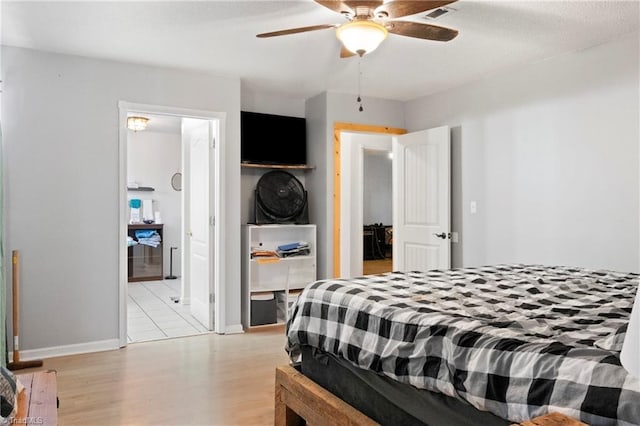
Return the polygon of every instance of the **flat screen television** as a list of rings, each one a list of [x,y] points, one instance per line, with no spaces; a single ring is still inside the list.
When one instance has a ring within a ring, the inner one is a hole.
[[[241,162],[246,163],[270,164],[279,165],[306,165],[306,120],[302,118],[241,111]]]

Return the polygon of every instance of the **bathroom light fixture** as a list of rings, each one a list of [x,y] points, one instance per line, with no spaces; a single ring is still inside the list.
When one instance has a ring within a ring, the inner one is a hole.
[[[147,126],[148,118],[139,116],[131,116],[127,118],[127,128],[136,132],[139,131],[145,130]]]
[[[369,53],[375,50],[388,35],[388,30],[382,25],[371,20],[357,19],[343,24],[336,29],[337,38],[341,41],[346,49],[361,56]]]

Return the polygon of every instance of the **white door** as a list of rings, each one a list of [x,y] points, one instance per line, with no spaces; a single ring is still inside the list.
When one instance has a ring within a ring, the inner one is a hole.
[[[187,212],[188,218],[187,241],[189,245],[188,252],[188,276],[189,281],[191,314],[209,330],[213,330],[213,243],[213,226],[211,202],[212,198],[211,190],[214,186],[211,180],[213,173],[212,149],[213,151],[211,124],[210,120],[183,119],[183,140],[187,145],[189,162],[188,185],[188,201]]]
[[[394,206],[393,219],[393,270],[404,271],[442,269],[450,268],[450,130],[446,126],[393,137],[393,202]]]

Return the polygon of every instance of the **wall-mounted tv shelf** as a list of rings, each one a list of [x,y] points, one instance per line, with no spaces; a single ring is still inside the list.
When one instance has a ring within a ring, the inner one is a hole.
[[[315,169],[315,166],[307,165],[289,165],[273,164],[251,163],[241,163],[241,167],[246,168],[251,168],[274,169],[288,169],[307,170],[311,170]]]
[[[130,191],[153,191],[156,190],[152,187],[140,187],[134,188],[132,187],[128,187],[127,190]]]

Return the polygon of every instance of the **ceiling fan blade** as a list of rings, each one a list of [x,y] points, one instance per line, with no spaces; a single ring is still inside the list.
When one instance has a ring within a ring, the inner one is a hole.
[[[258,34],[256,37],[261,38],[265,38],[286,35],[299,33],[319,30],[331,28],[334,28],[338,26],[337,24],[323,24],[319,25],[309,26],[271,32]]]
[[[366,15],[364,16],[372,15],[374,10],[383,4],[383,0],[346,0],[342,1],[338,0],[313,0],[317,3],[336,12],[349,15],[351,17],[358,15]]]
[[[327,0],[313,0],[317,3],[329,9],[339,13],[343,13],[354,14],[354,10],[343,1]]]
[[[344,0],[344,3],[352,9],[355,10],[358,8],[368,8],[371,12],[375,9],[383,4],[383,0]]]
[[[385,25],[390,33],[404,36],[437,41],[450,41],[458,35],[458,31],[453,29],[428,24],[406,21],[392,21]]]
[[[453,3],[458,0],[401,0],[397,1],[393,1],[382,5],[375,10],[374,16],[382,18],[388,18],[393,19],[411,15],[438,8]]]
[[[351,57],[356,55],[356,54],[347,49],[343,46],[341,48],[340,54],[340,58],[346,58]]]

